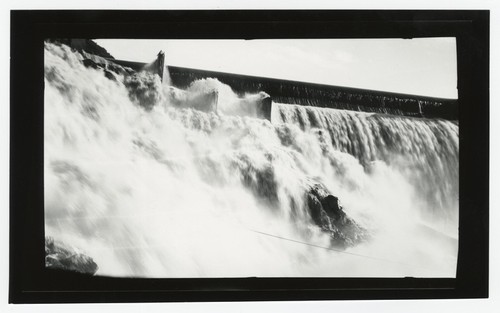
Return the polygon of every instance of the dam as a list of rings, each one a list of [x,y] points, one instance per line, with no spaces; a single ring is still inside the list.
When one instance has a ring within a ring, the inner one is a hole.
[[[335,109],[393,114],[418,117],[441,118],[451,120],[458,120],[458,104],[456,100],[435,98],[378,91],[360,89],[286,80],[226,73],[171,66],[168,67],[172,84],[178,88],[187,88],[191,82],[200,79],[213,77],[230,86],[237,94],[254,93],[262,91],[268,93],[274,102]]]
[[[101,64],[116,64],[134,71],[149,71],[155,73],[163,80],[165,72],[169,75],[170,83],[177,88],[186,89],[193,82],[201,79],[214,78],[229,86],[240,96],[250,93],[264,92],[270,96],[262,102],[259,116],[270,120],[272,102],[355,111],[381,113],[415,117],[438,118],[449,120],[458,120],[458,101],[454,99],[447,99],[362,89],[269,78],[188,68],[168,65],[164,62],[166,57],[163,51],[159,52],[156,59],[149,63],[134,62],[106,57],[100,57],[84,51],[89,45],[81,40],[72,40],[70,46],[84,52],[85,57]]]
[[[168,65],[168,52],[159,54],[148,63],[118,60],[84,40],[44,42],[44,206],[46,267],[77,271],[101,276],[162,278],[219,277],[455,277],[458,251],[459,124],[457,100],[451,100],[199,70]]]
[[[167,70],[170,76],[171,84],[176,87],[185,89],[195,80],[210,78],[214,78],[231,87],[237,94],[242,95],[246,93],[257,93],[263,91],[270,95],[273,102],[346,110],[392,114],[416,117],[441,118],[449,120],[458,120],[458,101],[453,99],[445,99],[361,89],[286,80],[211,71],[173,66],[167,66]],[[271,110],[270,103],[265,106],[262,116],[269,119]],[[157,65],[164,64],[163,55],[158,58]],[[117,60],[117,63],[126,66],[127,62]],[[163,73],[163,68],[158,68],[158,73]],[[145,65],[135,65],[136,69]]]

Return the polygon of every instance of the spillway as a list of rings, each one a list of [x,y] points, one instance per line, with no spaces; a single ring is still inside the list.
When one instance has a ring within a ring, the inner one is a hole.
[[[322,97],[316,86],[283,93],[292,83],[263,79],[259,86],[246,77],[233,85],[222,77],[192,77],[176,75],[182,70],[169,68],[170,80],[161,80],[157,73],[132,71],[119,64],[90,66],[85,55],[66,46],[46,42],[44,51],[45,63],[44,169],[45,191],[45,235],[91,258],[98,267],[96,275],[127,277],[389,277],[454,277],[456,272],[458,231],[458,147],[459,125],[448,115],[449,119],[433,117],[423,104],[421,112],[403,108],[403,97],[394,102],[393,109],[358,111],[368,99],[351,101],[352,107],[312,104],[333,103],[326,91]],[[269,111],[263,119],[261,114],[264,107]]]

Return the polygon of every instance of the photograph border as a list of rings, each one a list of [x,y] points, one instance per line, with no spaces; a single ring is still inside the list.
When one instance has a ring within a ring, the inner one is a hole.
[[[359,10],[353,11],[339,10],[275,11],[245,10],[167,11],[85,11],[11,11],[10,160],[10,259],[9,303],[141,302],[285,300],[331,300],[481,298],[488,297],[489,147],[489,11],[485,10]],[[457,65],[460,136],[459,252],[456,278],[220,278],[142,279],[95,277],[47,269],[44,262],[44,197],[43,164],[44,62],[43,47],[45,39],[54,38],[218,39],[317,38],[416,38],[421,37],[455,37],[457,44]]]

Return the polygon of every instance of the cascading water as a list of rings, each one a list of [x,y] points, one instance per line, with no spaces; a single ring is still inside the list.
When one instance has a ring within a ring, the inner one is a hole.
[[[414,199],[415,207],[420,206],[423,217],[430,223],[445,226],[448,232],[456,232],[458,220],[458,125],[449,121],[407,117],[330,109],[284,104],[274,104],[272,119],[274,123],[296,124],[304,131],[317,131],[321,137],[329,141],[334,149],[355,156],[368,172],[373,162],[382,161],[403,175],[419,195]]]
[[[455,277],[457,242],[458,125],[448,122],[274,104],[272,122],[249,116],[241,104],[251,102],[252,96],[242,99],[231,93],[230,88],[210,81],[199,81],[185,91],[161,84],[158,78],[141,74],[132,79],[118,75],[112,80],[101,70],[84,68],[80,55],[63,46],[45,44],[45,234],[78,249],[93,259],[99,266],[98,275],[152,277],[330,276],[341,277],[363,276],[396,277],[408,276]],[[342,248],[332,246],[332,235],[315,223],[308,195],[319,183],[325,190],[339,198],[351,223],[352,240]],[[176,105],[204,86],[218,89],[219,102],[224,106],[217,112],[206,112]]]

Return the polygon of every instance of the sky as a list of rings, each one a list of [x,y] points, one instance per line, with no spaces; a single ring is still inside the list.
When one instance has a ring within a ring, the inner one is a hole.
[[[165,64],[170,65],[225,72],[302,81],[342,86],[456,99],[457,95],[456,51],[455,38],[422,38],[420,39],[281,39],[259,40],[162,40],[106,39],[95,40],[117,59],[142,62],[151,62],[160,50],[166,51]]]

